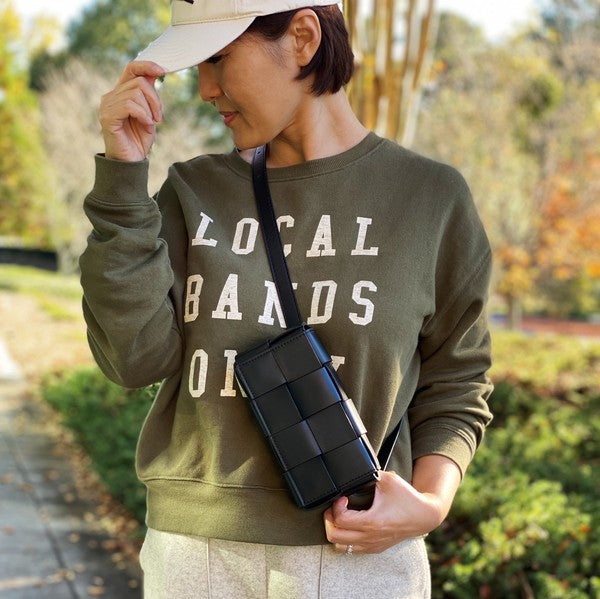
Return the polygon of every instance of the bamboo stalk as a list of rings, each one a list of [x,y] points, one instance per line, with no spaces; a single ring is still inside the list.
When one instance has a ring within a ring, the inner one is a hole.
[[[402,51],[402,58],[398,61],[394,59],[394,49],[398,34],[396,27],[400,22],[395,18],[398,4],[395,0],[346,0],[344,10],[355,55],[355,75],[347,90],[351,104],[357,115],[366,127],[377,131],[389,138],[412,144],[421,97],[421,89],[430,66],[431,56],[430,48],[437,32],[436,0],[402,0],[404,13],[404,45]],[[366,1],[370,6],[369,17],[365,16]],[[427,3],[424,10],[421,5]]]
[[[403,145],[410,147],[413,143],[416,135],[417,123],[422,97],[424,81],[431,67],[433,56],[433,45],[432,40],[436,38],[439,21],[435,8],[436,6],[436,0],[428,0],[428,7],[426,13],[422,18],[419,50],[412,83],[411,88],[411,96],[404,119],[402,135],[399,139]]]

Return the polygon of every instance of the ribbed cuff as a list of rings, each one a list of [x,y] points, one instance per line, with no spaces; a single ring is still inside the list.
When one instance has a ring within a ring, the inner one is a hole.
[[[463,478],[468,466],[472,460],[474,453],[474,449],[471,443],[458,432],[453,435],[449,435],[449,431],[445,427],[437,430],[431,429],[424,435],[419,435],[418,439],[413,439],[412,443],[413,451],[413,461],[426,455],[441,455],[450,459],[456,463],[460,470],[461,474],[461,478]]]
[[[148,193],[148,182],[149,160],[131,162],[121,161],[107,158],[102,154],[95,154],[95,161],[96,169],[94,186],[90,194],[93,199],[102,203],[125,205],[140,204],[148,204],[151,200]]]

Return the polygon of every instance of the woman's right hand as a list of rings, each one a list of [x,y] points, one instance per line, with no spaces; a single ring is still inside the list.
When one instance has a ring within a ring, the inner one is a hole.
[[[100,104],[99,117],[105,144],[105,154],[107,158],[125,161],[139,161],[146,158],[155,139],[156,124],[162,120],[162,108],[160,99],[154,87],[155,80],[166,73],[157,63],[141,61],[133,61],[126,66],[115,88],[103,96]]]

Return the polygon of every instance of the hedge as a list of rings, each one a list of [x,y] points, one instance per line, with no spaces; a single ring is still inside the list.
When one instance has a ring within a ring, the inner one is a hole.
[[[108,381],[96,367],[49,376],[42,385],[42,395],[61,416],[62,423],[73,431],[78,442],[88,454],[93,467],[100,476],[112,496],[119,500],[143,524],[145,514],[145,488],[137,479],[134,469],[135,448],[139,431],[156,391],[156,386],[135,390],[126,390]]]

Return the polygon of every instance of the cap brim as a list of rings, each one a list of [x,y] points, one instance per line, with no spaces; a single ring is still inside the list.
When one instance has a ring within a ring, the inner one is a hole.
[[[224,21],[215,21],[208,23],[195,23],[171,26],[137,56],[136,60],[155,62],[167,72],[174,72],[194,66],[204,61],[240,36],[250,25],[256,17],[247,18]]]

